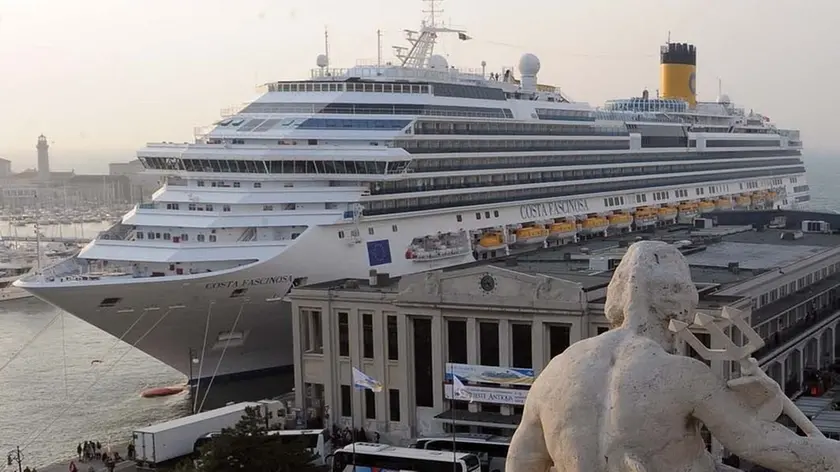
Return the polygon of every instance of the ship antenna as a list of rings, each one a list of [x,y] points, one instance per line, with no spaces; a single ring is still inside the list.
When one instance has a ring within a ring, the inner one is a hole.
[[[722,82],[720,76],[718,79],[718,96],[721,96],[722,94]]]
[[[436,20],[437,14],[443,13],[443,10],[438,9],[438,2],[441,0],[425,0],[429,5],[428,10],[423,10],[423,13],[428,13],[430,22],[429,26],[433,28],[437,26]]]
[[[377,66],[381,68],[382,56],[382,44],[381,42],[382,38],[382,34],[381,29],[378,29],[377,32]]]
[[[667,44],[670,44],[671,42],[671,33],[672,32],[668,31],[667,36]]]
[[[421,31],[405,30],[406,38],[411,47],[394,46],[396,57],[400,60],[403,67],[422,68],[427,65],[429,59],[434,53],[435,44],[440,33],[451,33],[458,34],[459,39],[464,40],[470,39],[464,30],[436,24],[438,16],[443,12],[437,5],[443,0],[422,0],[430,6],[422,12],[429,14],[428,20],[423,20]]]
[[[327,26],[325,24],[324,30],[325,52],[327,67],[329,64],[329,39]]]

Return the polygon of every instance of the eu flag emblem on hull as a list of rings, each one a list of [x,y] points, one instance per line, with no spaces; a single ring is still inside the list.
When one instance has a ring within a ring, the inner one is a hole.
[[[392,261],[389,240],[380,240],[376,241],[367,241],[367,248],[369,260],[369,265],[372,267],[391,263]]]

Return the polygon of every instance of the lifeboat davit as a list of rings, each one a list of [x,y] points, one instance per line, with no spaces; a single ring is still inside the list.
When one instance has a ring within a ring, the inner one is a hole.
[[[160,387],[147,389],[140,393],[143,398],[152,398],[168,396],[174,395],[182,392],[187,388],[184,386],[172,386],[168,387]]]

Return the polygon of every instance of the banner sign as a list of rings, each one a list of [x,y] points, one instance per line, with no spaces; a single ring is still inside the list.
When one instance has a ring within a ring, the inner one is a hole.
[[[487,366],[452,363],[446,363],[446,381],[451,382],[453,375],[457,376],[462,382],[477,383],[490,383],[506,385],[525,385],[529,386],[533,384],[535,377],[534,370],[529,368],[520,368]]]
[[[465,386],[464,391],[470,398],[473,402],[523,406],[527,397],[529,390],[522,390],[499,388]],[[462,397],[455,397],[453,394],[453,388],[451,384],[444,384],[445,399],[466,400]]]

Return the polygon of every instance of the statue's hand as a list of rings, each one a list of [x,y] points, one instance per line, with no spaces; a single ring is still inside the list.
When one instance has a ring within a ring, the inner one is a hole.
[[[741,369],[742,376],[727,382],[727,386],[738,394],[742,401],[749,407],[755,409],[758,417],[768,421],[775,421],[782,414],[784,394],[778,383],[770,377],[759,367],[757,361],[751,357]]]

